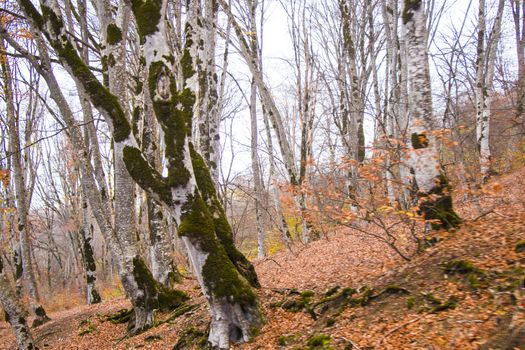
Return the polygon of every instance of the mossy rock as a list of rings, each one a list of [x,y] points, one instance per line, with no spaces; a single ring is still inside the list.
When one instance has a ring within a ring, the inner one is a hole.
[[[430,313],[437,313],[448,310],[455,309],[457,305],[457,298],[453,296],[450,296],[448,300],[436,306],[430,310]]]
[[[173,348],[173,350],[181,350],[193,348],[196,346],[200,349],[211,349],[208,345],[207,338],[207,331],[200,330],[194,327],[190,327],[183,332],[179,338],[179,339]]]
[[[372,296],[373,299],[383,296],[394,295],[406,295],[410,294],[410,291],[405,288],[395,285],[388,285],[382,290],[377,294]]]
[[[479,274],[484,274],[483,270],[477,267],[471,262],[467,260],[454,260],[447,262],[442,265],[444,272],[449,275],[460,274],[464,275],[472,273]]]
[[[110,322],[114,324],[120,324],[129,322],[132,318],[134,314],[134,313],[133,309],[120,309],[120,310],[113,314],[106,316],[105,320]]]
[[[317,349],[330,350],[334,349],[331,345],[332,341],[330,336],[322,333],[321,334],[310,337],[307,342],[307,350],[313,350]]]
[[[422,293],[421,295],[422,299],[426,302],[428,306],[424,307],[418,311],[422,312],[426,312],[434,314],[437,313],[453,309],[457,307],[458,300],[455,296],[451,296],[444,302],[440,299],[435,296],[431,293]]]
[[[273,304],[279,306],[283,309],[293,312],[297,312],[304,311],[308,313],[315,320],[318,318],[313,308],[312,299],[316,294],[312,291],[308,290],[300,292],[296,290],[292,290],[288,293],[293,297],[288,297],[288,298],[279,303]]]
[[[277,344],[280,346],[288,346],[293,344],[297,342],[298,338],[294,335],[282,335],[277,338]]]
[[[328,289],[324,294],[325,297],[329,297],[332,296],[338,292],[341,287],[338,285]]]

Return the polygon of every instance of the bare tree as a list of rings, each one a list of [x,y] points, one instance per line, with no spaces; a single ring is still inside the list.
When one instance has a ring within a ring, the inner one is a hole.
[[[4,84],[4,94],[6,103],[7,111],[8,130],[10,143],[10,152],[12,159],[13,175],[16,198],[16,206],[18,221],[18,228],[20,240],[20,248],[24,279],[27,283],[31,304],[31,308],[35,318],[33,322],[33,326],[40,325],[50,320],[44,309],[40,304],[40,299],[32,262],[31,244],[30,239],[31,235],[28,217],[30,206],[30,197],[27,190],[26,178],[30,165],[22,163],[22,149],[20,139],[20,120],[19,115],[15,109],[11,68],[8,59],[1,62],[2,73]],[[4,40],[0,38],[0,52],[5,53],[6,49]],[[25,156],[26,162],[31,161]]]
[[[4,310],[7,316],[7,320],[11,325],[15,333],[17,344],[19,350],[36,350],[37,348],[35,345],[25,317],[25,313],[22,307],[19,303],[11,288],[9,281],[5,275],[2,258],[0,256],[0,304]]]
[[[411,151],[410,166],[414,175],[413,182],[414,197],[419,200],[419,206],[423,215],[426,220],[432,220],[432,227],[441,227],[448,228],[457,226],[462,221],[453,209],[450,186],[438,158],[437,139],[435,132],[437,128],[432,106],[432,102],[427,44],[426,16],[424,10],[423,1],[419,0],[413,1],[405,0],[402,18],[408,53],[409,109],[410,117],[409,127],[411,138]]]
[[[150,90],[155,116],[163,131],[167,168],[167,177],[163,176],[151,166],[138,146],[123,107],[116,96],[110,93],[96,78],[76,52],[66,33],[57,3],[44,1],[40,5],[46,16],[42,16],[30,1],[20,0],[20,4],[28,18],[32,20],[34,28],[42,31],[69,73],[82,84],[91,101],[104,117],[112,131],[115,148],[121,150],[125,167],[136,182],[170,209],[170,213],[179,226],[178,233],[185,244],[196,275],[209,304],[212,317],[209,340],[213,346],[228,348],[230,341],[246,341],[254,331],[260,327],[262,320],[256,297],[244,276],[248,276],[250,281],[255,282],[256,278],[252,265],[242,266],[239,259],[234,261],[228,251],[236,248],[225,245],[225,232],[216,220],[221,219],[224,225],[225,216],[214,219],[209,210],[215,196],[215,188],[207,167],[193,147],[191,136],[193,108],[196,100],[197,78],[195,70],[196,54],[193,31],[198,29],[193,13],[195,3],[190,3],[185,33],[185,44],[179,61],[183,80],[181,85],[177,85],[174,70],[174,58],[167,44],[166,1],[144,2],[134,2],[132,6],[142,50],[142,57],[148,77],[148,84],[144,87]],[[146,275],[133,275],[129,281],[123,276],[124,283],[137,283],[151,291],[151,284]],[[133,256],[133,273],[143,272],[140,256]],[[123,39],[120,34],[112,38],[117,42]],[[114,33],[122,33],[117,24]]]
[[[485,0],[480,0],[479,5],[477,46],[476,71],[476,84],[475,88],[476,104],[476,130],[477,140],[480,156],[480,164],[481,182],[486,182],[490,174],[491,164],[490,137],[490,128],[491,104],[494,92],[494,88],[493,84],[496,55],[501,35],[501,27],[504,5],[504,0],[498,0],[498,8],[495,20],[492,28],[488,37],[486,35],[486,4]]]

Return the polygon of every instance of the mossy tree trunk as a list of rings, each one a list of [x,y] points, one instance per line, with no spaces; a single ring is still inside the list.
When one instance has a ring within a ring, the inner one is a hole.
[[[184,83],[177,87],[174,71],[175,61],[167,42],[166,1],[146,1],[136,0],[132,2],[132,10],[137,21],[137,28],[143,53],[142,61],[145,65],[148,76],[148,88],[152,99],[155,116],[163,131],[167,166],[167,176],[163,176],[150,165],[137,145],[124,111],[117,98],[108,91],[96,78],[75,51],[65,32],[56,4],[44,2],[40,4],[44,15],[40,15],[29,0],[18,0],[26,14],[45,34],[60,60],[73,77],[81,83],[94,105],[106,119],[112,131],[115,147],[122,147],[123,161],[134,180],[157,200],[162,202],[169,208],[179,227],[179,234],[185,244],[198,280],[209,304],[212,317],[209,340],[212,346],[228,349],[230,341],[247,341],[261,326],[262,318],[257,299],[248,282],[239,272],[230,258],[216,227],[212,215],[196,184],[209,179],[198,179],[190,152],[192,117],[198,83],[193,66],[196,59],[192,32],[196,27],[195,23],[186,23],[186,42],[180,61]],[[133,280],[124,280],[122,284],[141,284],[145,293],[143,301],[149,299],[149,294],[153,292],[144,263],[137,257],[133,262]]]
[[[7,320],[10,324],[15,334],[18,350],[33,350],[37,349],[31,335],[30,330],[25,317],[25,312],[12,291],[9,281],[5,275],[4,271],[2,258],[0,258],[0,303],[7,316]]]
[[[214,0],[206,0],[204,1],[193,1],[190,6],[194,6],[193,15],[198,18],[195,34],[199,36],[195,38],[198,59],[196,64],[199,86],[195,108],[194,122],[195,126],[196,134],[194,138],[199,153],[201,154],[210,170],[213,181],[217,185],[219,180],[220,166],[220,140],[219,129],[220,119],[219,110],[218,77],[216,69],[215,57],[216,53],[216,41],[215,37],[217,29],[218,3]]]
[[[147,218],[149,233],[150,264],[152,274],[157,281],[166,287],[170,288],[178,277],[176,267],[171,252],[171,248],[172,242],[167,231],[167,219],[162,204],[157,201],[146,191],[146,204]],[[138,98],[137,101],[141,104],[137,104],[134,114],[142,113],[143,127],[141,145],[146,158],[153,167],[157,169],[161,169],[160,142],[151,99],[149,95],[149,89],[142,89],[142,99]],[[142,71],[143,81],[148,81]]]
[[[408,52],[409,107],[410,117],[411,149],[410,167],[414,175],[413,182],[415,199],[419,201],[420,210],[426,220],[431,220],[433,228],[447,228],[459,226],[461,220],[453,209],[451,194],[451,189],[438,158],[437,139],[435,134],[436,124],[433,113],[427,45],[426,17],[422,0],[404,0],[403,21]]]
[[[112,225],[107,192],[101,184],[105,181],[94,177],[99,174],[92,168],[81,132],[53,74],[50,68],[50,60],[46,49],[40,42],[40,32],[46,34],[49,41],[56,50],[69,59],[73,59],[74,64],[68,65],[71,61],[65,60],[64,65],[82,88],[93,104],[104,112],[108,111],[100,106],[101,102],[106,108],[110,103],[115,109],[111,109],[118,117],[123,126],[114,138],[121,141],[123,130],[131,130],[118,101],[91,73],[66,35],[59,35],[65,31],[56,3],[40,3],[45,16],[40,15],[31,3],[20,1],[21,8],[27,13],[31,23],[31,30],[39,45],[39,52],[43,63],[39,65],[33,57],[18,46],[13,41],[9,43],[29,58],[32,64],[46,80],[51,93],[51,97],[55,100],[70,131],[69,135],[79,158],[82,185],[97,223],[111,251],[113,257],[117,263],[121,280],[127,294],[130,298],[134,307],[134,317],[129,325],[131,333],[138,333],[152,326],[155,309],[163,308],[163,298],[173,296],[170,307],[182,303],[184,298],[175,291],[170,291],[160,286],[152,277],[134,245],[134,237],[128,236],[118,236]],[[98,89],[104,97],[98,100],[93,100],[93,91]],[[51,24],[52,32],[47,32],[43,26],[45,21]],[[95,90],[88,88],[96,84]],[[116,143],[121,147],[122,143]]]

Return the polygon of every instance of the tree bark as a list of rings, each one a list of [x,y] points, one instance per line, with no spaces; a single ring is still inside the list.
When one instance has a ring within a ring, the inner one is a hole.
[[[18,350],[38,350],[34,342],[28,325],[26,319],[25,312],[12,291],[9,281],[5,275],[2,260],[0,257],[0,304],[4,310],[7,316],[7,320],[10,324],[15,334]]]
[[[254,181],[254,188],[255,210],[256,219],[257,239],[258,244],[257,245],[258,258],[264,258],[266,255],[265,239],[266,233],[265,231],[262,213],[262,183],[258,151],[258,136],[256,104],[257,98],[257,89],[255,84],[252,80],[251,86],[250,99],[250,114],[251,136],[251,154],[252,170]]]
[[[257,299],[246,279],[239,274],[227,252],[218,230],[214,225],[213,217],[201,195],[197,183],[211,184],[210,189],[215,189],[211,180],[198,177],[194,168],[196,159],[190,152],[192,145],[191,139],[192,117],[198,83],[194,68],[196,58],[192,31],[197,27],[195,23],[187,23],[185,47],[180,62],[183,78],[182,86],[177,85],[173,67],[174,60],[167,42],[166,1],[132,2],[132,9],[137,22],[137,29],[143,53],[143,58],[148,76],[148,88],[152,98],[155,115],[164,134],[165,154],[168,169],[166,178],[157,172],[145,158],[131,132],[131,127],[119,102],[94,76],[78,56],[66,34],[56,6],[45,2],[40,5],[47,15],[43,18],[29,0],[19,0],[19,4],[45,34],[63,64],[71,75],[81,83],[94,105],[106,119],[112,132],[115,146],[122,150],[124,164],[132,177],[143,189],[149,191],[155,199],[161,201],[168,207],[179,228],[178,232],[185,244],[197,278],[208,301],[212,315],[209,340],[214,347],[227,348],[230,341],[246,341],[262,326],[262,316]],[[141,260],[137,256],[133,261],[134,281],[124,279],[123,285],[136,283],[150,293],[148,276],[143,273]]]
[[[25,178],[21,156],[21,147],[19,133],[19,121],[14,107],[11,71],[8,60],[1,63],[2,73],[4,80],[4,91],[7,110],[8,127],[9,135],[9,147],[12,158],[12,164],[14,172],[13,177],[14,179],[16,199],[16,208],[18,219],[18,223],[17,228],[19,232],[20,244],[20,249],[24,279],[26,280],[31,303],[32,312],[35,317],[32,326],[35,327],[44,323],[50,320],[44,309],[40,304],[38,290],[33,268],[30,241],[30,229],[28,220],[29,208],[29,204],[27,197]],[[5,52],[5,44],[3,39],[0,39],[0,51]]]
[[[413,188],[414,194],[419,201],[420,210],[426,220],[430,220],[433,228],[448,228],[458,226],[462,221],[453,209],[451,194],[451,188],[439,162],[436,137],[434,133],[436,129],[432,106],[432,101],[427,46],[426,18],[422,0],[404,0],[403,21],[405,31],[408,54],[409,104],[410,117],[411,151],[410,165],[414,175],[413,182]]]
[[[485,0],[480,0],[479,4],[477,49],[476,70],[476,85],[475,89],[476,103],[476,133],[478,146],[480,157],[480,166],[481,182],[483,183],[487,181],[490,175],[491,167],[490,133],[491,111],[491,104],[494,92],[493,85],[494,74],[496,55],[501,33],[501,25],[504,6],[504,0],[499,0],[497,14],[489,37],[485,41],[486,33],[486,29]]]

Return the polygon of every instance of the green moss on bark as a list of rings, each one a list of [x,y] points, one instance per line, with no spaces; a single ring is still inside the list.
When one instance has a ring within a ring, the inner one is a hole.
[[[450,194],[450,190],[451,188],[445,175],[441,174],[438,180],[438,184],[431,189],[428,193],[419,193],[423,200],[420,204],[420,212],[426,220],[430,220],[431,222],[432,229],[448,229],[457,227],[462,223],[462,219],[454,212],[452,198]]]
[[[41,16],[33,5],[30,0],[21,0],[20,4],[24,10],[33,20],[40,30],[42,30],[55,50],[61,61],[65,62],[70,69],[72,73],[82,84],[90,98],[91,101],[96,108],[106,111],[113,124],[113,135],[115,142],[120,142],[125,140],[131,132],[131,128],[119,103],[117,98],[108,91],[97,79],[83,60],[79,57],[78,53],[66,37],[61,36],[64,25],[51,8],[45,5],[41,5],[43,15]],[[49,34],[44,28],[46,21],[53,32]]]
[[[122,41],[122,32],[119,27],[116,24],[112,23],[108,25],[107,30],[107,43],[111,45],[113,45],[117,44]]]
[[[143,307],[149,304],[152,309],[159,309],[165,311],[174,309],[180,306],[189,299],[188,295],[182,291],[169,289],[159,284],[154,278],[141,257],[135,256],[133,259],[133,272],[135,280],[141,291],[143,291],[144,296],[136,301],[136,306]]]
[[[139,34],[140,42],[142,44],[146,41],[146,36],[150,35],[154,33],[158,30],[158,25],[161,19],[161,8],[162,2],[153,0],[131,0],[132,10],[135,16],[137,23],[137,30]]]
[[[156,194],[162,202],[168,205],[171,205],[172,199],[171,189],[165,180],[155,169],[151,168],[149,164],[139,149],[134,147],[126,146],[123,150],[123,160],[128,171],[136,182],[143,188]]]
[[[182,210],[183,214],[179,228],[179,235],[188,237],[193,245],[197,246],[208,255],[202,271],[204,282],[209,291],[214,297],[219,299],[224,298],[232,303],[238,303],[254,307],[257,305],[256,298],[249,284],[242,278],[233,264],[228,257],[224,248],[216,239],[213,221],[206,205],[202,198],[197,193],[193,195],[189,195],[186,203]]]
[[[191,117],[194,100],[194,97],[188,97],[188,95],[192,95],[190,89],[184,89],[178,93],[176,85],[175,78],[169,73],[170,71],[162,61],[152,62],[149,68],[148,79],[148,86],[150,93],[153,98],[153,106],[156,117],[159,121],[164,133],[164,138],[166,146],[165,153],[169,163],[168,170],[168,185],[171,187],[181,187],[187,184],[191,176],[184,163],[185,151],[185,142],[191,126]],[[171,99],[166,100],[155,98],[157,94],[157,85],[160,75],[167,75],[170,82]],[[188,127],[188,119],[190,123]]]
[[[214,183],[208,168],[203,158],[194,148],[190,143],[190,151],[192,162],[194,172],[198,188],[203,199],[206,203],[211,214],[216,235],[229,258],[235,266],[239,273],[254,287],[259,288],[260,284],[253,265],[248,260],[236,247],[233,238],[233,232],[221,204],[217,197]]]
[[[121,142],[127,139],[131,132],[131,127],[118,101],[117,97],[110,93],[108,89],[101,84],[80,57],[70,42],[60,43],[56,41],[51,41],[60,58],[67,63],[75,77],[81,82],[89,96],[93,104],[96,108],[106,111],[113,124],[113,137],[116,142]]]

